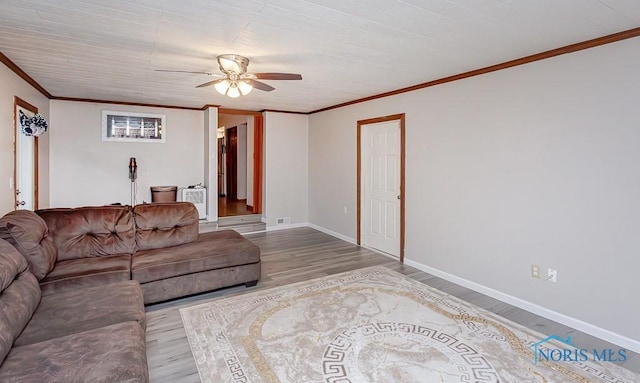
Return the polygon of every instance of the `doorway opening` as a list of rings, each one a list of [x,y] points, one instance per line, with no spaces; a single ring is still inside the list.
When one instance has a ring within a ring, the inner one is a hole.
[[[405,212],[405,114],[398,114],[373,119],[361,120],[357,122],[357,244],[371,248],[393,256],[404,262]]]
[[[263,131],[262,114],[258,112],[226,109],[220,109],[218,113],[217,145],[218,159],[217,179],[218,187],[218,217],[261,215],[262,211],[262,169],[263,147]]]

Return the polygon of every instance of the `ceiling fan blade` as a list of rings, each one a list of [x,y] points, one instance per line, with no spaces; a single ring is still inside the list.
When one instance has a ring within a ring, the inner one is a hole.
[[[302,76],[300,74],[286,73],[253,73],[256,79],[271,80],[302,80]]]
[[[264,91],[271,91],[275,89],[275,88],[265,83],[251,79],[243,79],[243,80],[251,85],[256,89]]]
[[[223,79],[219,79],[211,81],[201,84],[197,86],[196,87],[196,88],[200,88],[209,86],[214,85],[218,83],[226,80],[226,78],[221,78]]]
[[[221,76],[220,74],[216,74],[211,72],[206,72],[192,71],[172,70],[168,70],[156,69],[155,71],[159,72],[163,72],[182,73],[203,74],[205,74],[211,76]]]

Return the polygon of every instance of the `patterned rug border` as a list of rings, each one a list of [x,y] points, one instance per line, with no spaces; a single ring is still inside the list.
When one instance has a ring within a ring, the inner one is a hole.
[[[516,323],[475,305],[383,266],[368,267],[279,286],[250,291],[236,295],[219,297],[210,301],[179,309],[185,331],[201,380],[208,383],[207,371],[212,370],[205,367],[210,358],[217,359],[211,350],[208,355],[198,355],[202,341],[191,323],[191,316],[207,310],[224,312],[233,305],[235,310],[251,307],[256,304],[272,304],[287,294],[292,294],[299,299],[322,292],[330,293],[328,289],[342,287],[340,291],[348,291],[347,284],[362,281],[372,282],[371,277],[377,275],[384,275],[392,279],[396,278],[412,288],[411,294],[418,294],[415,298],[408,293],[403,294],[403,298],[417,300],[421,293],[438,304],[430,304],[425,300],[418,303],[447,318],[465,323],[469,329],[473,328],[480,336],[500,338],[508,343],[512,351],[521,358],[527,357],[531,359],[537,357],[538,345],[541,340],[548,343],[544,348],[561,347],[566,346],[567,342],[557,336],[547,337],[539,332]],[[602,382],[629,383],[640,381],[640,376],[614,364],[575,359],[577,360],[562,363],[542,360],[538,362],[542,367],[578,382],[586,383],[599,378]],[[277,374],[268,367],[268,361],[260,357],[261,353],[256,342],[247,342],[245,337],[244,346],[249,352],[259,356],[253,362],[261,366],[261,375],[264,381],[279,382]],[[408,323],[389,323],[382,323],[385,327],[384,331],[416,332],[416,326]],[[225,334],[220,336],[229,344],[225,356],[233,354],[230,359],[240,367],[240,359],[234,352],[233,346]],[[542,382],[550,382],[542,375],[531,368],[523,365]],[[244,377],[230,380],[246,382],[253,381]],[[483,358],[479,353],[473,363],[479,364]],[[342,336],[341,341],[354,334],[345,332]],[[382,292],[388,294],[398,294],[389,289]],[[419,326],[421,331],[436,331]],[[271,313],[281,310],[283,306],[278,306]],[[487,370],[479,374],[492,375]],[[266,319],[261,323],[258,319],[260,329]],[[500,379],[496,373],[495,377],[496,381]],[[326,350],[332,349],[330,344]]]

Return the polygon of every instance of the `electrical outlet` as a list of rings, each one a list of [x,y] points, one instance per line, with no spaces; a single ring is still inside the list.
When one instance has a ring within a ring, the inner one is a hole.
[[[348,214],[348,210],[347,206],[344,206],[343,208],[344,214]]]
[[[538,265],[532,264],[531,267],[531,276],[534,278],[540,278],[540,266]]]
[[[555,283],[556,281],[557,283],[557,270],[549,268],[548,271],[548,280]]]

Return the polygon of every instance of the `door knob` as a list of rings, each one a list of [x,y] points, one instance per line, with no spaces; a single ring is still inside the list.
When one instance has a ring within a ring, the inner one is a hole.
[[[24,201],[18,201],[20,202],[16,202],[16,206],[21,206],[26,205],[26,202]]]
[[[398,194],[397,199],[400,200],[401,198],[400,194],[399,196]]]

